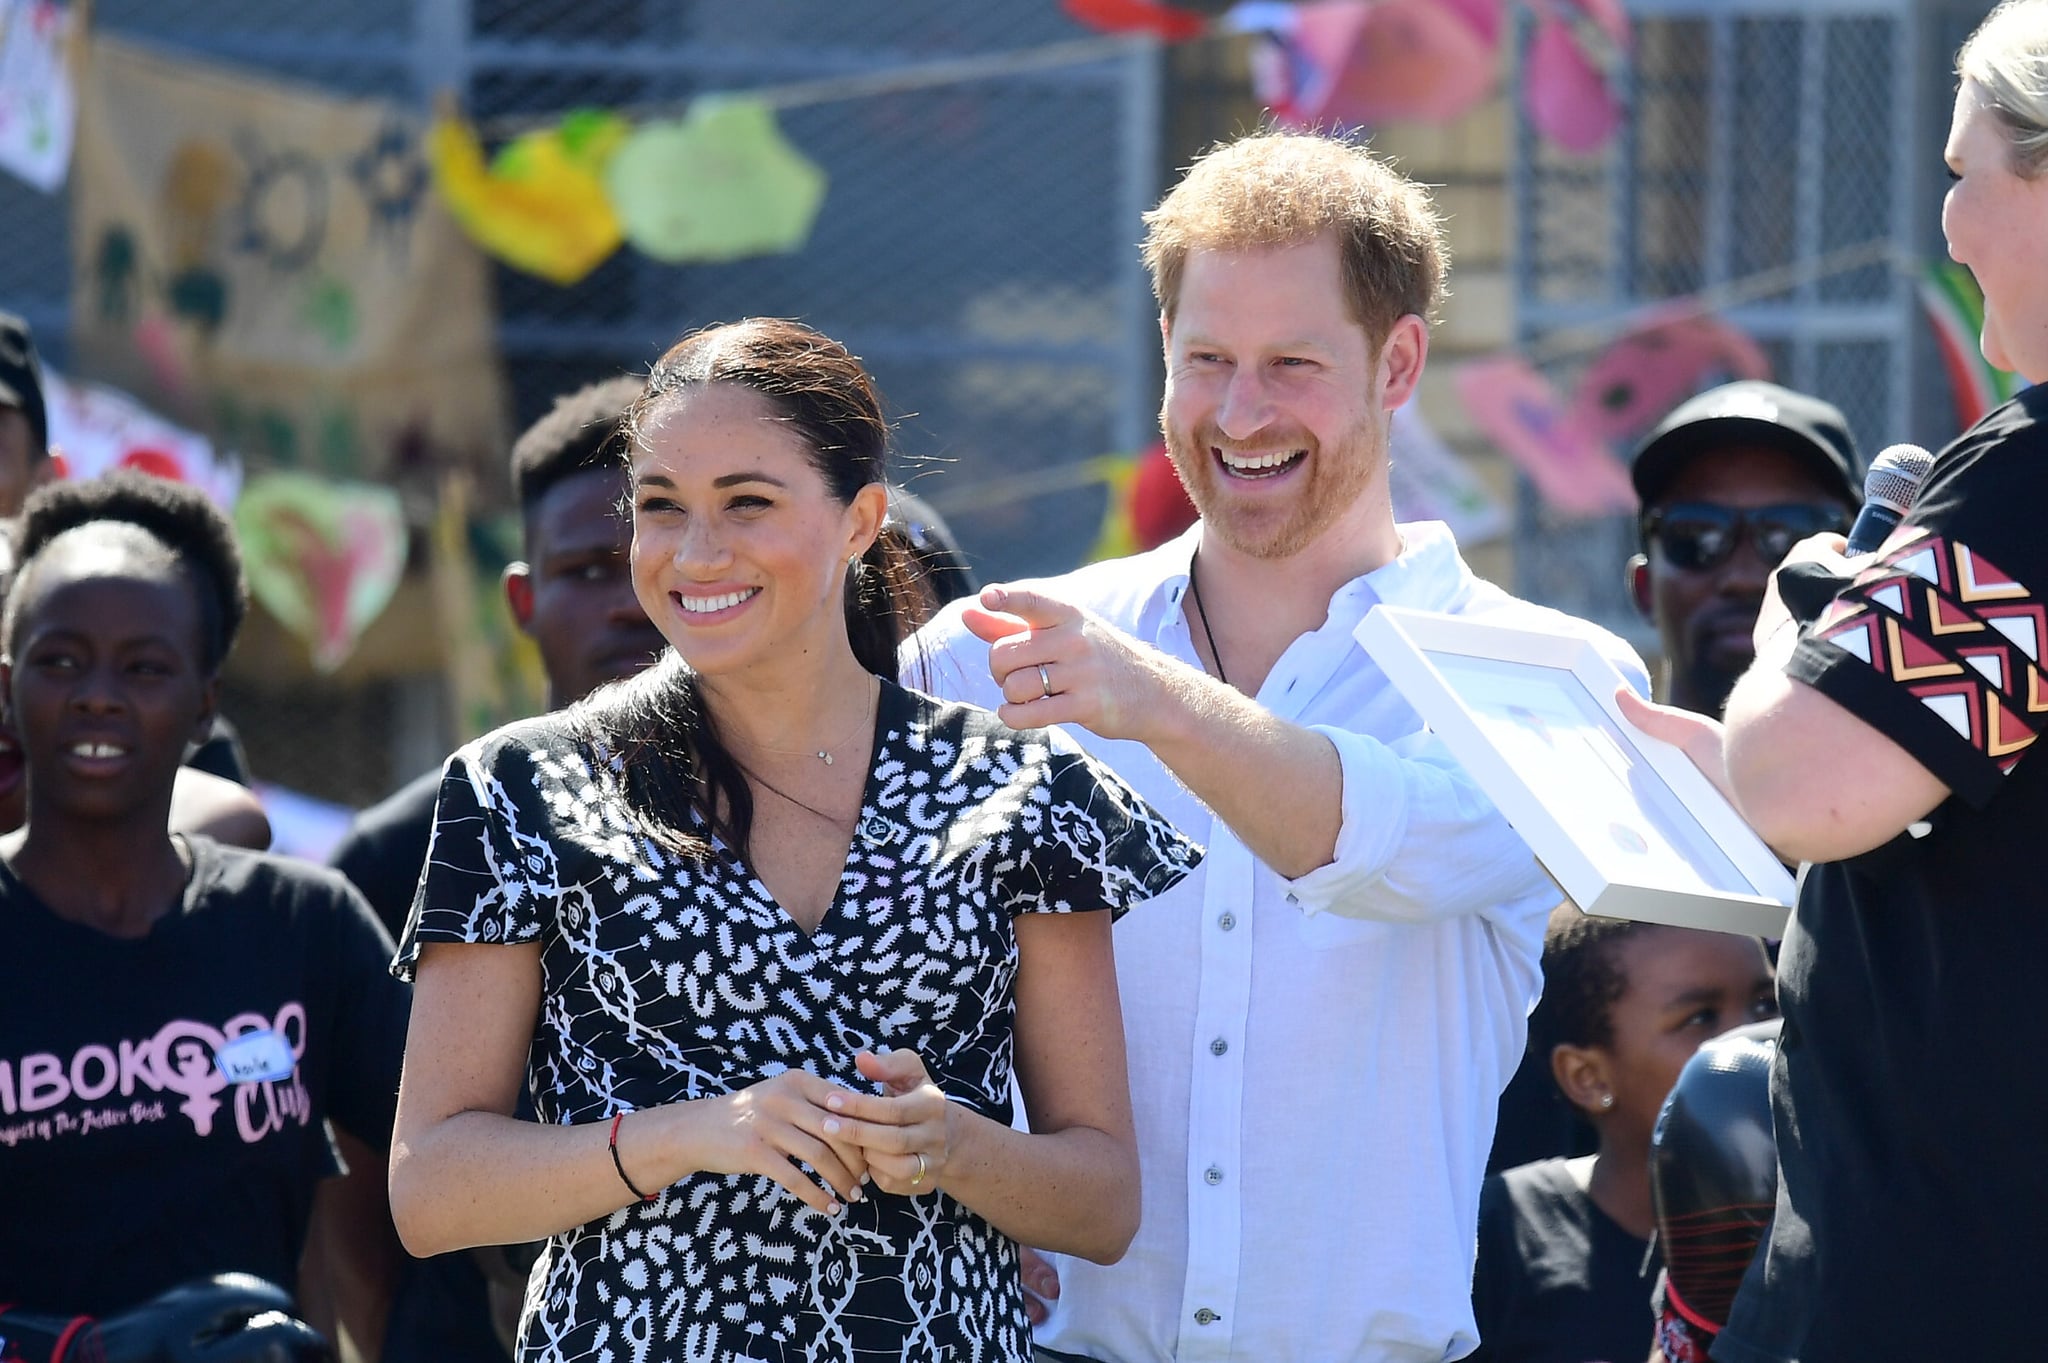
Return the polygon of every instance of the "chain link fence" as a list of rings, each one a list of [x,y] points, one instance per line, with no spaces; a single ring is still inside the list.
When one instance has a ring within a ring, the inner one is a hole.
[[[774,92],[783,133],[830,178],[812,239],[797,253],[705,267],[662,265],[626,247],[581,282],[562,288],[501,267],[496,278],[500,338],[521,428],[558,395],[595,378],[646,368],[667,344],[691,327],[753,314],[797,317],[844,341],[867,361],[900,420],[901,475],[946,515],[985,577],[1056,571],[1080,561],[1100,529],[1107,489],[1058,472],[1101,453],[1141,448],[1154,430],[1157,330],[1134,244],[1158,185],[1161,71],[1157,50],[1088,34],[1046,0],[993,6],[907,0],[877,6],[818,0],[742,5],[716,0],[109,0],[96,0],[93,23],[103,31],[330,92],[384,97],[420,115],[448,92],[488,135],[586,108],[680,114],[694,96],[726,91]],[[260,775],[335,801],[365,803],[440,755],[419,724],[391,720],[430,705],[436,678],[377,678],[349,688],[243,675],[234,687],[234,713]],[[0,176],[0,305],[28,315],[51,362],[66,367],[72,269],[66,202]],[[931,79],[930,66],[968,59],[987,68],[973,79]],[[858,79],[872,94],[808,98]]]
[[[1940,258],[1941,149],[1952,94],[1954,49],[1990,8],[1988,0],[1828,0],[1827,4],[1737,0],[1640,0],[1626,94],[1630,115],[1623,131],[1599,156],[1573,156],[1547,144],[1525,122],[1517,128],[1513,191],[1518,226],[1514,270],[1518,333],[1562,391],[1626,320],[1653,305],[1697,297],[1761,344],[1778,383],[1827,398],[1845,411],[1866,459],[1886,444],[1910,439],[1936,448],[1954,432],[1952,402],[1914,289],[1920,261]],[[1623,592],[1621,566],[1635,548],[1632,518],[1568,521],[1547,510],[1524,485],[1514,550],[1519,591],[1653,644]],[[1553,345],[1559,331],[1592,337],[1586,345]]]

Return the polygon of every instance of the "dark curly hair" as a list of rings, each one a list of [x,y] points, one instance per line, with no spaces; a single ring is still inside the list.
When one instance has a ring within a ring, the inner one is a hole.
[[[230,521],[200,490],[185,484],[129,471],[119,471],[91,480],[48,483],[30,495],[13,533],[15,556],[14,586],[25,585],[37,559],[60,535],[89,524],[109,523],[133,526],[163,546],[190,577],[200,614],[200,662],[205,673],[216,672],[231,648],[247,610],[247,591],[238,547]],[[0,633],[12,653],[22,592],[9,591]]]
[[[592,469],[624,467],[629,457],[629,444],[623,425],[627,409],[641,397],[647,383],[637,376],[623,375],[589,384],[557,399],[552,409],[518,437],[508,458],[510,475],[519,506],[528,513],[555,486],[572,475]]]
[[[1542,962],[1544,981],[1542,997],[1530,1020],[1530,1052],[1546,1061],[1557,1045],[1610,1046],[1614,1039],[1611,1010],[1628,985],[1616,957],[1619,943],[1652,925],[1641,922],[1585,915],[1568,906],[1555,914],[1546,933]]]

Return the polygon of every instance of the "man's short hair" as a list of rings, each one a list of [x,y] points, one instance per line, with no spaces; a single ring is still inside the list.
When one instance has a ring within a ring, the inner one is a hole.
[[[1175,317],[1187,257],[1195,250],[1228,252],[1300,244],[1329,231],[1337,235],[1348,308],[1376,344],[1401,316],[1413,314],[1431,322],[1443,295],[1448,259],[1441,223],[1427,191],[1360,146],[1330,137],[1267,131],[1218,145],[1194,163],[1186,175],[1145,218],[1148,231],[1142,250],[1161,309],[1169,322]]]
[[[624,467],[628,460],[628,442],[622,428],[626,409],[645,389],[645,379],[624,375],[593,383],[559,398],[551,410],[515,440],[508,463],[515,493],[522,510],[530,512],[553,487],[571,475],[593,468]]]
[[[18,408],[29,423],[33,436],[30,458],[32,463],[48,456],[48,419],[42,371],[30,328],[24,319],[9,313],[0,313],[0,407]]]

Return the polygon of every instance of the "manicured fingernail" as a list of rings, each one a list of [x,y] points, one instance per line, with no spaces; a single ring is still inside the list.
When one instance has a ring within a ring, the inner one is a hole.
[[[861,1183],[866,1186],[872,1182],[871,1175],[864,1171],[861,1177]]]
[[[834,1118],[828,1118],[823,1124],[824,1131],[828,1134],[836,1134],[842,1130],[842,1123]]]
[[[845,1100],[843,1096],[838,1094],[834,1094],[828,1097],[826,1105],[830,1111],[842,1111],[845,1106]]]
[[[837,1200],[828,1203],[828,1213],[835,1217],[841,1214],[843,1207]]]
[[[856,1187],[848,1193],[848,1200],[852,1202],[862,1201],[864,1197],[860,1187]]]

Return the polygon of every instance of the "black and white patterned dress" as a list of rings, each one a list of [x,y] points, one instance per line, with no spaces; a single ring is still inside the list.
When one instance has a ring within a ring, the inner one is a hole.
[[[447,765],[426,872],[395,969],[408,975],[422,941],[542,943],[543,999],[527,1076],[540,1119],[561,1124],[600,1122],[614,1113],[730,1093],[793,1067],[870,1092],[852,1059],[862,1049],[912,1048],[948,1097],[1005,1124],[1010,1120],[1016,914],[1127,908],[1180,880],[1201,854],[1115,777],[1059,737],[1011,730],[988,713],[882,684],[872,764],[836,900],[810,936],[787,916],[741,858],[719,843],[707,861],[677,859],[638,835],[608,782],[595,779],[597,756],[558,716],[519,722],[462,749]],[[766,1177],[700,1173],[663,1189],[658,1197],[553,1237],[529,1287],[518,1352],[521,1360],[778,1360],[1027,1360],[1031,1351],[1013,1243],[943,1192],[912,1198],[871,1192],[833,1218],[814,1211]]]

